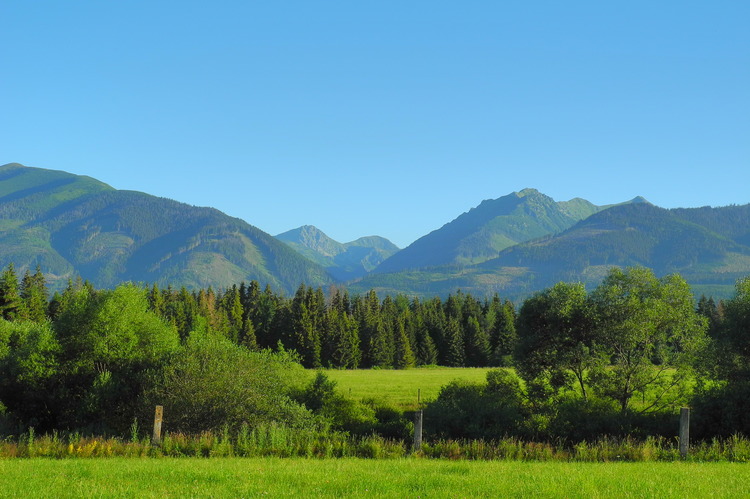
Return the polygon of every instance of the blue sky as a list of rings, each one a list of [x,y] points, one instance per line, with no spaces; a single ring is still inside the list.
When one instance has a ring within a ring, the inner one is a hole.
[[[483,201],[532,186],[560,201],[580,196],[597,204],[620,202],[640,195],[665,208],[750,203],[750,1],[592,1],[588,2],[482,1],[317,1],[129,2],[10,0],[0,3],[0,110],[0,163],[15,162],[96,177],[119,189],[133,189],[221,210],[274,234],[305,224],[315,225],[342,243],[366,235],[382,235],[402,247]]]

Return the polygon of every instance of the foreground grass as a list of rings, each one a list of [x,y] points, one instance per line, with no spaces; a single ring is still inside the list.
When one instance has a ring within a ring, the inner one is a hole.
[[[462,380],[471,382],[482,383],[486,382],[486,375],[490,368],[467,368],[428,367],[402,370],[392,370],[388,369],[378,370],[325,370],[326,375],[337,384],[338,389],[345,395],[357,400],[368,399],[376,399],[405,410],[413,410],[417,408],[417,399],[419,393],[422,402],[435,399],[442,387],[455,380]]]
[[[265,458],[173,459],[112,458],[67,460],[25,459],[0,460],[0,489],[3,497],[247,497],[261,495],[293,497],[552,497],[737,497],[750,495],[750,466],[738,463],[568,463],[448,461],[410,459],[384,460],[364,460],[352,458],[322,460]]]

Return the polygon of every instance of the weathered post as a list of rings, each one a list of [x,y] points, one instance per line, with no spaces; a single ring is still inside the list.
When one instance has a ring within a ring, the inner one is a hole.
[[[423,414],[423,410],[419,409],[415,411],[414,430],[414,450],[417,451],[421,450],[422,440]]]
[[[163,420],[163,406],[157,405],[155,409],[154,426],[153,431],[152,444],[157,446],[161,444],[162,418]]]
[[[689,449],[689,431],[690,409],[683,407],[680,411],[679,443],[680,458],[686,459]]]

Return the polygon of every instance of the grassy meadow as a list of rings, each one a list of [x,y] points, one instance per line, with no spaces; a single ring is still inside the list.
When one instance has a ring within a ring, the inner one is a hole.
[[[345,395],[357,400],[372,398],[386,402],[390,405],[406,410],[414,410],[418,404],[418,394],[423,402],[436,399],[441,387],[455,380],[462,380],[481,383],[485,382],[487,372],[491,368],[461,368],[439,367],[425,367],[402,370],[379,369],[367,370],[342,370],[330,369],[324,371],[329,378],[337,383],[337,388]]]
[[[408,459],[386,460],[367,460],[348,458],[330,460],[262,458],[186,459],[159,459],[111,458],[63,460],[25,459],[0,460],[0,489],[4,497],[246,497],[266,495],[280,497],[546,497],[738,497],[750,495],[750,466],[739,463],[571,463],[457,461]]]

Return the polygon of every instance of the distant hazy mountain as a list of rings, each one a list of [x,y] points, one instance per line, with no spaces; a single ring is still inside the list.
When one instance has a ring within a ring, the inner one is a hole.
[[[385,238],[377,236],[363,237],[348,243],[337,242],[315,227],[310,225],[306,225],[275,236],[312,261],[324,267],[333,276],[339,280],[346,281],[361,277],[374,269],[384,260],[398,251],[398,247]]]
[[[54,288],[76,274],[100,287],[109,287],[126,280],[194,287],[223,287],[254,279],[278,289],[293,292],[302,281],[310,285],[323,285],[333,282],[333,278],[323,269],[259,229],[212,208],[200,208],[134,191],[120,191],[94,179],[65,172],[26,167],[19,164],[8,164],[0,167],[0,266],[13,262],[19,271],[40,265]]]
[[[474,265],[452,265],[370,276],[352,286],[354,291],[373,288],[382,292],[432,295],[449,293],[459,289],[481,295],[496,293],[518,299],[562,281],[579,281],[591,286],[598,284],[611,267],[641,265],[653,269],[656,274],[680,273],[693,287],[694,292],[722,297],[731,295],[735,280],[750,274],[750,205],[728,207],[666,210],[637,199],[637,203],[617,205],[592,215],[559,234],[544,237],[507,248],[496,257]]]
[[[567,202],[557,202],[534,189],[525,189],[494,200],[485,200],[480,205],[461,215],[451,222],[419,239],[381,264],[374,272],[387,273],[410,269],[456,264],[464,265],[480,263],[498,256],[499,252],[511,246],[543,236],[560,232],[602,209],[585,200],[577,198]]]

